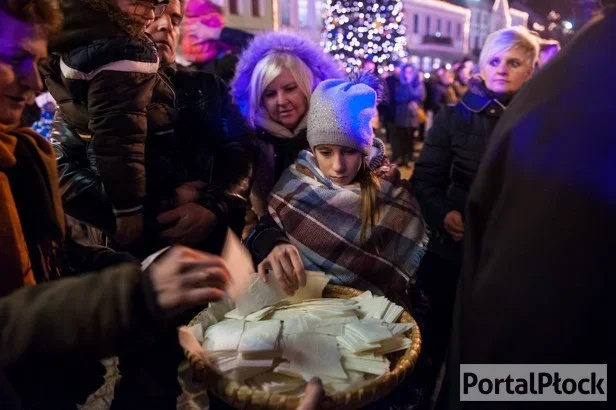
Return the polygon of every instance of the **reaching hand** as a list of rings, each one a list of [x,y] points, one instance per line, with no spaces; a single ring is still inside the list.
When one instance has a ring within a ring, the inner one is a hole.
[[[191,202],[196,202],[199,197],[199,192],[207,186],[206,182],[199,181],[192,181],[190,182],[186,182],[176,189],[177,205],[182,205]]]
[[[226,286],[230,279],[229,273],[224,261],[217,256],[178,246],[170,249],[158,260],[149,267],[148,271],[160,308],[166,313],[172,315],[179,313],[189,308],[220,300],[224,295]]]
[[[181,205],[174,209],[165,212],[158,215],[157,219],[159,223],[164,224],[175,223],[172,227],[163,231],[161,235],[166,238],[172,243],[190,246],[196,246],[205,240],[205,239],[214,228],[217,222],[216,217],[213,212],[206,208],[193,202],[189,202]]]
[[[293,295],[301,285],[302,288],[306,283],[306,274],[302,260],[296,247],[289,244],[278,244],[258,266],[258,273],[263,281],[267,283],[267,270],[273,271],[281,286],[283,291],[289,295]]]
[[[324,389],[322,383],[320,379],[314,376],[307,385],[305,391],[304,396],[296,410],[318,410],[321,406],[324,400],[325,396]]]
[[[464,224],[460,212],[454,210],[447,213],[444,220],[444,228],[455,241],[459,241],[463,239],[464,233]]]

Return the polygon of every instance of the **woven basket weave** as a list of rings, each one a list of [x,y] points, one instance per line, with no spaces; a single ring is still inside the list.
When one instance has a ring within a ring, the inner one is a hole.
[[[415,367],[421,350],[421,335],[416,322],[408,312],[404,311],[398,321],[400,323],[412,323],[416,324],[404,335],[412,340],[412,346],[406,350],[386,355],[392,364],[389,372],[360,388],[353,389],[327,396],[325,402],[320,408],[325,409],[340,409],[361,407],[375,401],[391,392]],[[217,396],[235,408],[242,409],[295,410],[299,404],[301,397],[273,394],[221,377],[208,369],[208,365],[199,357],[185,350],[185,354],[195,373],[196,379],[203,383],[204,387],[210,390]],[[335,285],[328,285],[323,292],[323,298],[349,298],[360,295],[361,291],[347,287]],[[196,324],[197,315],[188,325]]]

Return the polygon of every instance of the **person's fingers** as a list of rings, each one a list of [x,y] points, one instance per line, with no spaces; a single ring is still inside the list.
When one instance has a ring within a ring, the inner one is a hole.
[[[161,236],[166,238],[177,239],[182,239],[186,237],[191,231],[191,229],[195,227],[195,218],[190,215],[185,215],[179,219],[172,227],[165,230],[161,232]]]
[[[453,221],[455,226],[461,229],[463,229],[464,224],[461,217],[457,216],[456,216]]]
[[[209,268],[220,268],[228,274],[228,269],[223,259],[217,256],[200,252],[196,250],[185,247],[178,246],[171,249],[161,262],[170,261],[170,264],[177,264],[180,272],[187,272],[193,270],[206,270]]]
[[[258,274],[263,282],[267,284],[268,279],[267,270],[270,266],[269,261],[266,259],[259,264],[257,268]]]
[[[174,209],[170,210],[162,213],[157,216],[157,221],[162,224],[165,224],[173,222],[181,218],[181,213],[178,207]]]
[[[270,261],[271,270],[272,270],[280,285],[283,291],[289,295],[291,295],[294,293],[291,288],[291,284],[289,283],[287,278],[279,261],[278,258],[269,256],[268,258]]]
[[[279,261],[285,277],[290,287],[290,289],[294,294],[298,287],[298,281],[294,271],[294,267],[287,252],[281,255]]]
[[[305,391],[304,396],[299,405],[297,410],[317,410],[322,403],[324,396],[324,389],[322,383],[320,379],[314,376],[307,385]]]
[[[228,283],[228,277],[226,272],[220,268],[209,268],[206,270],[198,270],[184,273],[181,278],[181,286],[184,288],[209,287],[214,287],[223,290],[225,289]]]
[[[298,280],[299,286],[303,287],[306,285],[307,275],[303,263],[299,254],[294,247],[289,253],[290,260],[293,266],[293,269]]]
[[[446,229],[448,232],[452,233],[463,233],[463,228],[461,228],[452,223],[448,222],[447,221],[444,225]]]

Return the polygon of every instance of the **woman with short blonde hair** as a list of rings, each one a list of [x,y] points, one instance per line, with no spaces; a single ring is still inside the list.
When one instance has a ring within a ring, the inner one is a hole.
[[[464,216],[469,191],[479,167],[492,132],[500,117],[515,94],[533,75],[539,49],[537,42],[528,30],[519,27],[501,29],[489,35],[480,55],[481,75],[469,79],[469,88],[456,105],[443,107],[435,118],[415,167],[412,180],[421,209],[431,232],[430,245],[417,275],[424,281],[428,295],[432,300],[434,311],[433,360],[438,365],[443,359],[447,343],[456,286],[461,264],[462,242],[465,235]]]
[[[489,58],[494,55],[511,49],[518,48],[527,56],[523,62],[533,68],[538,58],[540,47],[536,37],[531,34],[528,30],[520,26],[517,26],[496,31],[492,33],[487,37],[484,45],[481,51],[479,59],[479,64],[482,69],[488,62]]]

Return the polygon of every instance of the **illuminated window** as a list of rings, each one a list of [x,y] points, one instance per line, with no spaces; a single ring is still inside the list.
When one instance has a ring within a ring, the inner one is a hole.
[[[317,29],[321,30],[323,28],[324,24],[324,5],[323,1],[319,0],[314,1],[315,7],[315,16]]]
[[[308,0],[298,0],[298,18],[299,26],[303,28],[308,26]]]
[[[284,26],[289,26],[290,24],[290,0],[281,0],[280,5],[281,20],[281,24]]]
[[[429,72],[432,71],[431,62],[431,58],[427,56],[423,58],[422,70],[425,72]]]

